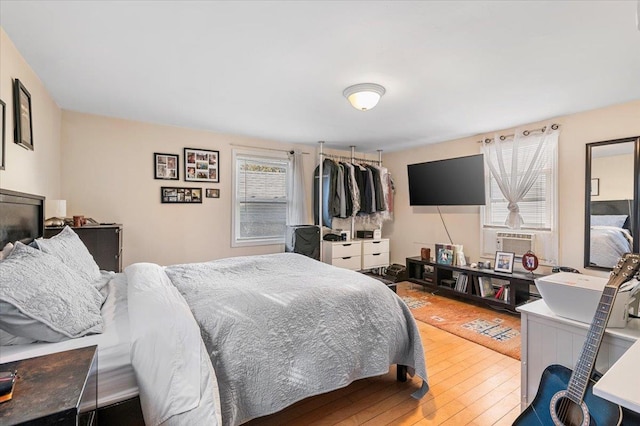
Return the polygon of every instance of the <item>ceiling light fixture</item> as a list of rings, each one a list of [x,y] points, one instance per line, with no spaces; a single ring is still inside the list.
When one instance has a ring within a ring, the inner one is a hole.
[[[353,107],[362,111],[366,111],[375,107],[380,99],[382,95],[384,95],[386,91],[383,86],[373,83],[361,83],[348,87],[343,91],[343,95],[347,98]]]

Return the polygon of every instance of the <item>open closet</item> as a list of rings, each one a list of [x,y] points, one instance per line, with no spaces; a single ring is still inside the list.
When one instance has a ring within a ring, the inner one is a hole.
[[[320,142],[317,166],[314,173],[314,219],[316,225],[320,224],[320,260],[349,269],[358,270],[366,270],[386,267],[389,263],[389,240],[381,238],[382,222],[392,219],[393,205],[393,184],[388,170],[382,166],[382,151],[378,151],[378,160],[356,157],[354,145],[349,156],[329,154],[324,152],[324,143]]]

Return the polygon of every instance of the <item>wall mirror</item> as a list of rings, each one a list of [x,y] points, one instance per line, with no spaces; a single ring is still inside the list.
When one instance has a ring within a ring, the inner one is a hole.
[[[623,254],[629,252],[640,252],[640,166],[640,137],[627,138],[586,144],[585,224],[584,267],[607,270],[612,269]]]

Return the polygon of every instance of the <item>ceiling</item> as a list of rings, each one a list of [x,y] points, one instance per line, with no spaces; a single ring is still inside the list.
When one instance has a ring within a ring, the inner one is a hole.
[[[403,149],[497,130],[595,108],[640,99],[640,33],[636,19],[638,4],[634,1],[472,1],[466,2],[410,1],[243,1],[239,2],[139,1],[0,1],[0,24],[62,109],[287,142],[313,144],[324,139],[327,147],[344,148],[354,144],[359,152]],[[364,113],[351,107],[341,93],[349,85],[371,81],[385,86],[386,92],[377,107]]]

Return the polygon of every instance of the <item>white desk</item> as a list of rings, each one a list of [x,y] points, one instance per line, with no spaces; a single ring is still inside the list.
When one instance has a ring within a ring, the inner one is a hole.
[[[604,375],[595,385],[593,389],[593,394],[608,400],[634,411],[640,413],[640,339],[628,349],[624,354]]]
[[[589,324],[571,320],[557,316],[549,309],[543,300],[538,300],[521,306],[516,309],[521,312],[521,409],[526,408],[535,397],[543,371],[549,365],[557,363],[573,370],[579,357],[589,328]],[[607,328],[596,361],[596,370],[601,373],[609,371],[634,343],[640,339],[640,319],[630,321],[626,328]],[[610,387],[605,389],[620,388],[622,383],[626,383],[638,390],[640,373],[634,376],[628,371],[622,373],[627,378],[619,383],[614,375],[610,380]],[[634,355],[637,361],[639,355]],[[629,357],[634,358],[633,353]]]

